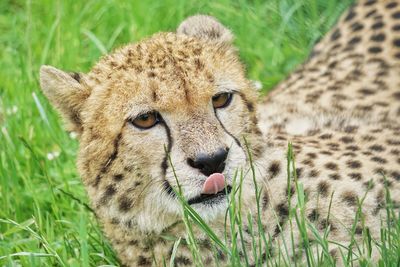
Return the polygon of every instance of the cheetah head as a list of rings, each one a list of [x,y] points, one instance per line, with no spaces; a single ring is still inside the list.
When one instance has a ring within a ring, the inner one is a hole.
[[[101,59],[89,73],[68,73],[49,66],[42,66],[40,73],[41,86],[44,93],[64,117],[68,130],[78,132],[80,145],[78,157],[78,168],[98,216],[106,220],[117,220],[124,225],[135,225],[144,230],[159,230],[180,217],[182,209],[174,190],[178,190],[178,183],[186,200],[207,220],[212,220],[224,213],[226,206],[226,194],[230,191],[236,171],[247,173],[249,166],[248,151],[261,151],[256,137],[261,134],[258,129],[255,114],[256,93],[251,84],[245,77],[244,69],[231,42],[232,33],[212,17],[198,15],[184,20],[175,33],[160,33],[138,43],[126,46]]]

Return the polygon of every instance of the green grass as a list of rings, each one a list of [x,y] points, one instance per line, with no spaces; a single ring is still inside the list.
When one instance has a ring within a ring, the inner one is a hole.
[[[0,5],[0,252],[0,266],[81,266],[118,265],[118,261],[108,242],[103,236],[97,223],[87,204],[87,198],[75,168],[77,141],[63,131],[60,120],[40,91],[38,83],[38,69],[41,64],[50,64],[66,70],[87,71],[101,55],[121,45],[138,40],[159,31],[173,31],[186,16],[198,13],[206,13],[216,16],[236,34],[235,42],[248,69],[249,78],[263,82],[265,92],[282,79],[306,58],[314,42],[328,30],[351,1],[347,0],[283,0],[187,1],[183,0],[145,1],[90,0],[86,1],[37,0],[33,1],[1,0]],[[399,227],[396,237],[390,230],[381,230],[386,245],[381,248],[387,264],[398,254]],[[231,205],[229,211],[234,218],[238,207]],[[236,251],[236,247],[229,247],[228,251]],[[249,218],[236,218],[240,222]],[[188,220],[194,221],[188,214]]]

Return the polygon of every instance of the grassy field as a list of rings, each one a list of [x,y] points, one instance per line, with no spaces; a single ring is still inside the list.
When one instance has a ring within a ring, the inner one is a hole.
[[[0,5],[0,250],[0,266],[83,266],[118,265],[118,261],[107,240],[103,237],[100,229],[87,204],[87,198],[75,168],[77,141],[71,136],[64,132],[59,118],[40,91],[38,81],[38,69],[41,64],[50,64],[66,70],[87,71],[100,56],[121,45],[138,40],[159,31],[172,31],[186,16],[198,13],[206,13],[216,16],[236,34],[235,43],[241,52],[241,56],[248,68],[249,77],[262,82],[265,93],[306,58],[314,42],[328,30],[351,1],[347,0],[246,0],[193,1],[177,0],[155,1],[127,1],[107,0],[69,1],[37,0],[33,1],[1,0]],[[386,252],[390,260],[396,250]]]

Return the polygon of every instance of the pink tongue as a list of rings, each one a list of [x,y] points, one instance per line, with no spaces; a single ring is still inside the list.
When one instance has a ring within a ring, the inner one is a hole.
[[[203,194],[215,194],[223,190],[225,185],[224,176],[223,174],[219,173],[213,173],[207,178],[203,186],[202,193]]]

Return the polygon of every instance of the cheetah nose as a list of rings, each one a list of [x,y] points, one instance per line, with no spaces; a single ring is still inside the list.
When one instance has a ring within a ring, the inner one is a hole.
[[[187,159],[187,163],[192,167],[198,169],[202,173],[207,176],[209,176],[214,173],[220,173],[224,171],[225,165],[225,161],[227,157],[229,150],[228,148],[219,148],[217,151],[210,155],[202,153],[198,154],[194,159],[189,158]]]
[[[225,184],[225,179],[223,174],[219,173],[213,173],[207,178],[203,186],[202,193],[203,194],[209,194],[207,195],[215,194],[223,190],[224,190]]]

